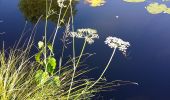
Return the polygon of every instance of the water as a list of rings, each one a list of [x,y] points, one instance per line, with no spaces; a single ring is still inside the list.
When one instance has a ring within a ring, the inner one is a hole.
[[[74,24],[76,29],[79,28],[93,28],[97,29],[100,34],[100,39],[95,41],[95,43],[89,46],[85,51],[91,53],[95,52],[97,54],[89,60],[88,64],[97,68],[100,69],[95,71],[95,75],[91,73],[96,78],[104,68],[103,66],[106,65],[109,58],[112,52],[112,50],[103,42],[107,36],[116,36],[121,38],[131,43],[131,47],[129,49],[127,57],[124,57],[118,50],[111,64],[105,75],[108,81],[115,80],[127,80],[137,82],[140,84],[138,86],[134,85],[130,85],[118,87],[115,91],[111,92],[104,93],[104,99],[108,100],[115,97],[115,100],[169,100],[170,98],[170,60],[170,45],[167,43],[170,43],[170,15],[166,14],[162,14],[154,15],[149,14],[144,7],[148,3],[142,3],[136,4],[126,3],[120,0],[107,0],[106,4],[103,6],[95,8],[91,7],[87,4],[85,4],[82,0],[75,5],[75,20]],[[5,47],[11,46],[19,37],[24,27],[26,16],[24,16],[23,12],[19,9],[18,4],[19,0],[0,0],[0,20],[4,20],[0,24],[0,33],[4,32],[6,34],[0,35],[0,42],[2,46],[2,41],[5,41]],[[37,41],[41,40],[42,31],[43,27],[43,23],[42,21],[38,27],[36,42]],[[51,20],[49,27],[49,31],[52,32],[55,25]],[[30,21],[28,21],[29,27],[33,26]],[[120,16],[117,19],[116,16]]]

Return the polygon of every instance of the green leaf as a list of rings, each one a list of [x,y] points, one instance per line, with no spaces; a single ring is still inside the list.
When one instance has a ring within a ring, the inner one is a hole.
[[[60,82],[59,76],[55,76],[53,79],[54,83],[59,87],[61,84],[61,80]]]
[[[38,44],[38,48],[40,49],[44,47],[44,43],[41,41],[39,41]]]
[[[35,53],[35,58],[36,62],[39,62],[40,64],[40,59],[41,53],[37,53],[36,55]]]
[[[43,72],[40,84],[43,85],[46,81],[47,83],[48,78],[49,80],[49,76],[48,72]]]
[[[145,7],[148,12],[152,14],[159,14],[164,12],[165,14],[167,10],[167,6],[164,4],[160,4],[156,2],[152,2],[154,3],[151,3],[147,6]]]
[[[36,72],[35,79],[38,84],[40,83],[42,78],[43,70],[39,70]]]
[[[49,44],[47,45],[49,50],[53,53],[53,48],[51,43],[47,43]]]
[[[53,74],[53,72],[56,67],[57,63],[56,64],[56,59],[55,58],[50,56],[49,58],[48,56],[47,63],[47,71],[52,74]]]
[[[43,70],[39,70],[36,72],[35,79],[36,81],[39,86],[45,84],[43,83],[47,82],[48,78],[49,80],[49,76],[48,72],[43,72]]]
[[[40,63],[38,64],[43,64],[41,60],[42,50],[41,51],[36,54],[35,53],[35,58],[36,62]]]

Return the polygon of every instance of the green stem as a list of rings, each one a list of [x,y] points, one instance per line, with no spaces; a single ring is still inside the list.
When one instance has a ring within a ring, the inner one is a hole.
[[[116,50],[116,48],[114,48],[113,52],[107,65],[98,79],[90,86],[87,90],[91,89],[94,85],[98,83],[103,76],[106,71],[108,68],[111,62]]]
[[[71,80],[71,84],[69,90],[68,97],[67,95],[67,100],[68,100],[71,92],[72,86],[73,83],[76,70],[75,61],[75,38],[73,36],[73,69],[74,67],[73,71],[73,75]],[[73,24],[74,22],[74,18],[72,12],[72,0],[70,0],[70,3],[69,3],[71,10],[71,17],[72,29],[73,33],[74,32],[74,28]]]
[[[86,41],[85,39],[81,52],[80,55],[76,64],[76,65],[75,67],[75,62],[74,63],[74,68],[72,77],[71,82],[70,88],[69,91],[67,98],[67,100],[68,100],[71,92],[72,87],[74,80],[76,69],[77,68],[79,63],[82,56],[87,42]],[[74,62],[75,60],[75,59],[74,57]]]
[[[83,93],[84,92],[87,90],[91,89],[92,87],[98,83],[106,71],[110,64],[112,60],[116,50],[116,48],[114,48],[113,52],[110,58],[108,63],[100,76],[90,87],[82,91],[75,99],[75,100],[79,100],[78,99]]]
[[[58,34],[58,30],[60,27],[60,23],[61,15],[63,7],[61,7],[59,13],[57,25],[57,27],[55,31],[54,36],[52,42],[52,47],[54,47],[54,43],[56,38],[57,32]],[[62,4],[64,2],[63,0]]]
[[[45,23],[45,33],[43,34],[45,34],[44,38],[45,44],[44,56],[45,62],[45,71],[47,71],[47,28],[48,20],[47,22],[48,18],[48,4],[47,0],[46,1],[46,14],[45,18],[46,16]]]
[[[77,68],[79,63],[84,51],[87,41],[85,39],[83,46],[83,47],[80,54],[79,58],[76,64],[76,68]]]

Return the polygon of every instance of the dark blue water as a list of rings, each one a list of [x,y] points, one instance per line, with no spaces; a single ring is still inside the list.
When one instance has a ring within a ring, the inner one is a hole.
[[[97,29],[100,34],[100,39],[95,41],[95,43],[87,47],[85,52],[96,53],[96,55],[90,59],[87,63],[94,67],[99,67],[93,74],[96,78],[100,74],[102,70],[107,63],[112,52],[112,50],[103,42],[107,36],[114,36],[122,38],[122,39],[130,42],[131,46],[128,51],[128,56],[124,57],[118,50],[111,64],[105,75],[108,81],[115,80],[125,80],[137,82],[140,84],[138,86],[130,85],[118,87],[115,91],[111,92],[104,93],[104,100],[108,100],[111,98],[115,98],[115,100],[170,100],[170,42],[170,15],[166,14],[150,15],[144,7],[149,3],[142,3],[136,4],[126,3],[121,0],[107,0],[105,5],[100,7],[94,8],[85,3],[81,0],[81,1],[77,3],[75,8],[76,12],[74,17],[75,19],[74,24],[76,29],[79,28],[93,28]],[[0,43],[2,46],[2,41],[5,41],[5,47],[11,46],[19,37],[24,27],[24,25],[27,19],[19,8],[18,6],[19,0],[0,0],[0,20],[4,20],[0,25],[0,33],[4,32],[6,33],[0,36]],[[43,30],[43,22],[42,21],[38,27],[36,42],[37,40],[38,42],[41,38]],[[49,27],[49,31],[52,32],[54,27],[55,26],[53,22],[50,22]],[[28,20],[28,28],[34,24]],[[120,18],[116,18],[117,15]]]

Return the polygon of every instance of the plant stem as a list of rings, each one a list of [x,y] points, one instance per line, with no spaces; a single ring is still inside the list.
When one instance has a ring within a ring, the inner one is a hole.
[[[91,89],[94,85],[98,83],[106,71],[110,64],[115,53],[116,49],[115,47],[113,51],[113,52],[107,65],[98,79],[90,86],[87,90]]]
[[[77,68],[81,58],[85,48],[87,41],[85,39],[83,46],[83,47],[80,54],[79,58],[76,64],[76,68]]]
[[[72,87],[74,80],[76,69],[77,68],[83,53],[87,42],[86,41],[85,39],[81,52],[80,55],[76,64],[76,67],[74,63],[74,68],[72,76],[71,83],[69,91],[67,98],[67,100],[69,99],[69,96],[71,92]]]
[[[68,97],[67,95],[67,100],[68,100],[70,95],[73,83],[76,70],[75,59],[75,37],[73,37],[73,69],[74,67],[73,71],[73,75],[71,80],[71,84],[69,90]],[[70,0],[70,3],[69,3],[71,11],[71,17],[72,29],[73,33],[74,31],[74,27],[73,23],[74,25],[74,20],[72,8],[72,0]]]
[[[57,25],[53,38],[52,43],[52,47],[54,47],[54,43],[56,38],[57,32],[58,34],[58,30],[60,27],[60,20],[63,7],[63,6],[60,8],[58,19]],[[63,0],[62,5],[63,5],[63,1],[64,2]]]
[[[47,22],[48,18],[48,4],[47,0],[46,1],[46,14],[45,19],[46,17],[45,22],[45,32],[44,33],[45,37],[44,35],[45,47],[44,53],[45,65],[45,73],[47,70],[47,28],[48,20]]]

